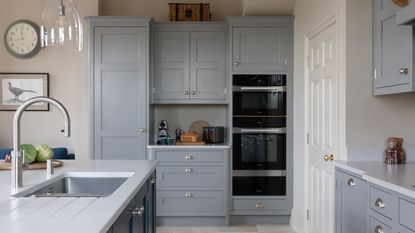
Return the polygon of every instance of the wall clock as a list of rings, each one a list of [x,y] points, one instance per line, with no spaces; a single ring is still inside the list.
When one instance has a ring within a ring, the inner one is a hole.
[[[40,30],[39,26],[35,23],[31,21],[27,20],[17,20],[10,25],[7,29],[4,35],[4,43],[7,50],[10,54],[18,58],[25,59],[30,58],[34,56],[41,51],[40,38]]]

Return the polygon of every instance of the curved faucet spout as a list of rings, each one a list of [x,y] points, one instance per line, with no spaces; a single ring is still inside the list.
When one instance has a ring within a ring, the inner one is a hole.
[[[23,186],[22,177],[22,156],[19,150],[20,140],[20,123],[21,117],[23,113],[27,108],[33,104],[38,103],[48,103],[55,106],[61,112],[64,119],[64,128],[63,130],[64,136],[69,137],[70,135],[70,120],[68,112],[64,106],[58,101],[54,99],[47,97],[35,97],[28,100],[18,107],[15,113],[13,123],[13,142],[12,165],[12,189],[16,189]]]

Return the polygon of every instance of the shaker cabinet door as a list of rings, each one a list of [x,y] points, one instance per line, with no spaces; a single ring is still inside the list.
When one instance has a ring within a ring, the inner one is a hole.
[[[190,98],[194,100],[205,100],[211,102],[226,102],[226,46],[226,32],[191,32],[190,45]]]
[[[287,36],[287,31],[285,27],[233,27],[233,33],[232,66],[234,72],[283,72],[287,70],[286,58]]]
[[[93,159],[144,159],[146,154],[146,133],[141,130],[146,128],[146,113],[142,110],[146,108],[146,33],[145,27],[95,27],[94,31],[93,52],[93,95],[93,137]]]
[[[396,14],[401,8],[392,3],[390,0],[374,0],[374,83],[374,95],[392,94],[395,93],[409,92],[414,90],[413,83],[413,27],[405,25],[403,26],[396,24]]]
[[[188,100],[190,95],[189,88],[189,32],[178,32],[156,31],[154,35],[155,42],[154,47],[154,66],[153,89],[153,103],[162,103],[166,101],[171,101],[180,103],[181,100]]]

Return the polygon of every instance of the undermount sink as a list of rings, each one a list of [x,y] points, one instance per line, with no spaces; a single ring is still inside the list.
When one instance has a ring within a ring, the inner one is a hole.
[[[67,173],[56,179],[51,183],[47,181],[40,184],[28,190],[12,195],[15,197],[27,197],[31,196],[42,197],[105,197],[110,195],[124,183],[131,175],[131,173],[117,173],[109,175],[108,173],[85,173],[79,172],[77,173]]]

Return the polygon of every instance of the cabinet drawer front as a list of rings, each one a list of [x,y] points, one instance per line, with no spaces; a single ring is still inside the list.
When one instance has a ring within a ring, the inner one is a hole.
[[[157,186],[160,187],[221,187],[223,184],[223,166],[211,166],[207,167],[199,166],[189,166],[167,167],[159,166],[157,169]]]
[[[403,199],[399,199],[399,211],[398,218],[399,224],[408,228],[411,230],[415,231],[415,223],[414,219],[415,213],[415,203]]]
[[[285,200],[233,200],[233,210],[236,211],[266,211],[283,210],[287,209],[287,201]]]
[[[223,152],[221,151],[207,150],[201,151],[185,150],[175,151],[177,150],[173,151],[155,151],[155,159],[158,160],[163,163],[164,162],[173,162],[188,163],[209,162],[222,162],[223,160]]]
[[[393,199],[392,195],[390,193],[381,190],[372,186],[370,188],[370,208],[375,211],[381,214],[390,219],[392,219],[394,206]]]
[[[188,190],[184,191],[158,191],[157,196],[157,211],[160,212],[217,212],[221,212],[223,209],[222,191],[197,191]]]
[[[367,191],[366,185],[366,181],[362,180],[362,179],[344,172],[338,171],[336,173],[336,178],[340,180],[347,185],[347,186],[363,193],[366,193]]]
[[[381,232],[386,233],[392,233],[392,228],[387,225],[383,223],[372,217],[370,217],[369,230],[368,232],[371,233],[377,233]]]

